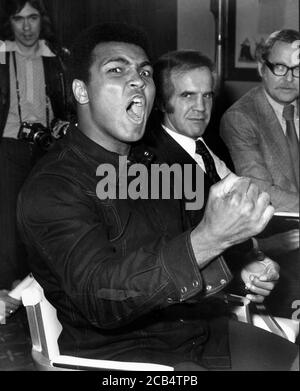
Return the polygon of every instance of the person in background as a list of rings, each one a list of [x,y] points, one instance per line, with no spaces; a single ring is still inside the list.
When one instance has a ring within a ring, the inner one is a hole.
[[[62,120],[67,119],[66,109],[67,105],[66,96],[65,69],[63,61],[67,54],[66,50],[59,47],[54,36],[50,19],[42,0],[6,0],[3,6],[4,13],[1,23],[0,38],[3,40],[0,65],[0,233],[0,299],[6,303],[6,316],[11,315],[18,307],[20,302],[11,298],[7,294],[28,272],[26,252],[17,232],[16,219],[16,202],[19,191],[35,162],[44,152],[52,141],[53,137],[49,132],[54,120]]]
[[[292,30],[282,30],[272,33],[259,47],[257,53],[258,63],[257,61],[258,71],[262,81],[260,85],[252,89],[231,106],[224,114],[220,126],[220,133],[229,150],[237,174],[251,177],[260,188],[270,193],[272,203],[276,211],[299,213],[299,53],[299,44],[300,36],[299,32]]]
[[[61,353],[83,357],[168,364],[184,370],[227,369],[242,368],[245,362],[239,354],[243,356],[250,368],[297,369],[297,347],[283,339],[242,323],[232,321],[228,331],[228,317],[204,318],[202,309],[209,295],[220,291],[231,281],[231,274],[220,254],[232,245],[242,242],[263,229],[271,218],[274,210],[269,204],[269,196],[244,179],[232,174],[212,187],[201,222],[192,229],[186,229],[182,221],[178,200],[136,196],[130,190],[139,176],[127,174],[127,168],[142,168],[151,174],[152,157],[146,145],[140,144],[153,103],[155,90],[147,40],[143,32],[135,27],[122,24],[109,23],[94,26],[82,32],[74,43],[71,55],[69,71],[77,109],[78,123],[43,159],[33,170],[19,196],[18,209],[19,226],[30,254],[30,264],[33,274],[44,290],[46,296],[55,307],[63,328],[58,342]],[[269,259],[251,282],[249,270],[245,279],[254,295],[265,297],[272,291],[279,276],[277,265]],[[125,177],[128,182],[126,197],[120,196],[117,187]],[[273,345],[273,350],[280,352],[280,358],[270,352],[268,342]],[[254,340],[257,351],[249,353]],[[107,183],[112,193],[106,194]]]
[[[145,134],[145,141],[154,147],[154,151],[164,160],[169,163],[180,163],[188,161],[198,164],[205,173],[205,198],[207,198],[211,185],[221,180],[232,172],[221,159],[212,152],[203,139],[211,118],[214,97],[217,78],[214,65],[210,59],[198,51],[188,50],[170,52],[161,57],[155,65],[154,79],[157,87],[156,104],[148,126],[149,131]],[[268,253],[269,248],[262,239],[251,238],[240,251],[254,253],[262,250]],[[186,212],[191,226],[195,225],[202,218],[203,208],[196,211]]]
[[[299,236],[299,50],[300,36],[298,31],[285,29],[273,33],[263,42],[259,46],[257,52],[257,65],[259,74],[261,78],[261,85],[252,89],[231,106],[222,117],[220,127],[220,134],[228,148],[237,174],[251,177],[261,190],[267,191],[271,197],[271,202],[277,212],[284,212],[293,213],[298,216],[298,220],[293,221],[280,218],[274,219],[268,230],[263,233],[261,240],[268,251],[281,265],[282,275],[276,294],[272,296],[275,308],[280,297],[285,297],[287,310],[279,315],[290,317],[293,312],[293,303],[300,298]]]

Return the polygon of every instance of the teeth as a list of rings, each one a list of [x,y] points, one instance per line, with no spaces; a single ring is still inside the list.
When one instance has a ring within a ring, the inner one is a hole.
[[[142,106],[143,103],[141,99],[135,98],[133,99],[133,103],[137,105]]]
[[[136,104],[132,105],[131,109],[136,116],[140,118],[142,115],[143,110],[140,108],[142,108],[142,104],[138,104],[134,103]]]
[[[144,113],[144,109],[145,103],[143,98],[139,97],[134,97],[129,106],[128,105],[127,113],[134,117],[132,117],[132,118],[140,120],[143,117]]]

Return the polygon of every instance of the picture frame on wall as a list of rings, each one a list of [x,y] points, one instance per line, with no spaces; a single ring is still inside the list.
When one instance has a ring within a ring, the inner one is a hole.
[[[299,5],[298,0],[227,0],[227,43],[225,53],[226,60],[225,63],[225,76],[226,80],[250,81],[259,81],[255,56],[258,45],[264,41],[272,32],[283,29],[292,29],[299,30]]]

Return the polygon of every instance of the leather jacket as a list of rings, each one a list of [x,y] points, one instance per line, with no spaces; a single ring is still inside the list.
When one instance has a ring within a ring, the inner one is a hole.
[[[30,266],[37,281],[43,286],[46,296],[56,308],[63,330],[59,338],[59,346],[62,354],[69,354],[83,357],[134,360],[136,350],[139,358],[143,358],[143,352],[150,350],[154,353],[144,359],[170,364],[190,359],[197,349],[197,359],[209,367],[229,367],[229,356],[226,342],[227,336],[227,321],[222,318],[210,320],[201,310],[205,304],[207,292],[216,292],[231,280],[231,274],[224,261],[212,262],[212,268],[199,269],[190,243],[190,230],[185,230],[177,200],[111,199],[100,200],[97,196],[97,186],[102,178],[97,168],[104,164],[110,164],[118,171],[119,155],[106,150],[85,136],[78,128],[73,127],[34,168],[20,194],[18,206],[18,220],[21,233],[29,251]],[[141,159],[132,147],[133,161],[141,162],[150,155],[145,149]]]

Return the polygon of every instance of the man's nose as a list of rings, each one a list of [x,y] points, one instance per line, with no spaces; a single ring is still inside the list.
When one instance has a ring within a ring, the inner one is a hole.
[[[287,81],[292,82],[294,77],[292,73],[292,69],[289,69],[285,77],[286,77]]]
[[[143,78],[138,71],[133,71],[130,80],[130,86],[134,88],[144,88],[145,86],[145,82]]]
[[[200,95],[196,97],[194,103],[193,108],[196,110],[201,111],[205,111],[205,107],[204,100],[202,96],[203,95]]]
[[[30,28],[30,23],[28,18],[24,18],[23,25],[23,30],[29,30]]]

